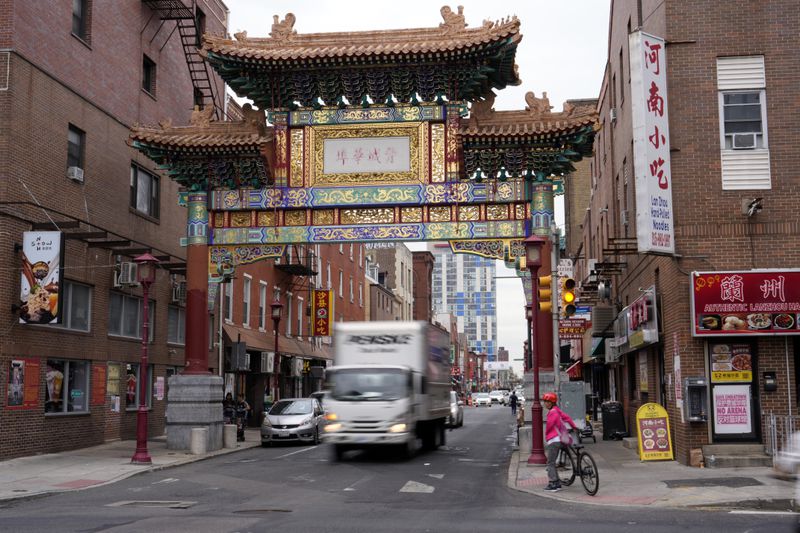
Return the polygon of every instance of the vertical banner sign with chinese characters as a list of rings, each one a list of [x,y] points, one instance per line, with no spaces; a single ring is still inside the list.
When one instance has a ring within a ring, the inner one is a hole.
[[[672,178],[670,166],[670,148],[668,119],[667,70],[664,40],[638,31],[630,34],[629,39],[632,106],[632,120],[634,143],[634,163],[636,194],[636,215],[638,251],[673,254],[675,250],[674,241],[674,225],[672,201]]]
[[[7,403],[6,405],[8,409],[29,409],[36,408],[38,404],[38,398],[40,375],[40,363],[38,359],[25,358],[21,359],[12,359],[10,363],[7,394]]]
[[[330,336],[332,323],[332,304],[333,300],[332,296],[333,290],[313,290],[312,314],[313,326],[313,336]]]
[[[638,436],[638,450],[641,461],[652,460],[674,460],[673,454],[668,416],[667,412],[661,405],[654,403],[646,403],[637,410],[636,419],[636,425]]]
[[[62,266],[64,241],[61,232],[23,232],[22,270],[20,296],[20,323],[35,324],[51,324],[60,322],[61,309]]]
[[[800,335],[800,270],[752,270],[750,271],[693,272],[691,279],[691,302],[692,332],[693,336],[709,336]]]

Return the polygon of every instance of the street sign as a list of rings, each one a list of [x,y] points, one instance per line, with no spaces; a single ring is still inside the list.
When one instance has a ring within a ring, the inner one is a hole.
[[[559,277],[573,277],[573,263],[572,259],[560,259],[559,263],[557,267],[557,272]]]

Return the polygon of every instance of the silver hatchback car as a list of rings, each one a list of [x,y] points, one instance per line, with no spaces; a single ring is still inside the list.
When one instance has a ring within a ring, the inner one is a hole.
[[[317,444],[320,442],[320,436],[321,428],[324,424],[324,414],[320,402],[315,398],[290,398],[277,401],[265,415],[261,428],[261,438],[262,446],[268,446],[277,442],[301,442]]]

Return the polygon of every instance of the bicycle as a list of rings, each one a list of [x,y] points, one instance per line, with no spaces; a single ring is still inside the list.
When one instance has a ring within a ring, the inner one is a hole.
[[[556,460],[556,469],[558,477],[562,485],[567,486],[571,485],[577,476],[580,476],[582,484],[586,492],[591,496],[595,496],[599,489],[599,475],[595,460],[589,453],[585,451],[583,445],[574,440],[570,446],[563,445]]]

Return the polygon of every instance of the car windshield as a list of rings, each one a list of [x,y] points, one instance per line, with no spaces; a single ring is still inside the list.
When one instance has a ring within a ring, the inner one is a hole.
[[[408,396],[408,385],[409,381],[407,372],[399,369],[354,369],[350,370],[339,370],[332,374],[332,382],[331,397],[336,400],[343,401],[377,401],[396,400]]]
[[[300,400],[280,400],[273,405],[269,412],[270,415],[293,415],[310,414],[312,411],[312,401],[309,399],[304,399]]]
[[[489,394],[487,393],[478,393],[474,396],[476,396],[476,398],[488,398],[489,396]]]

